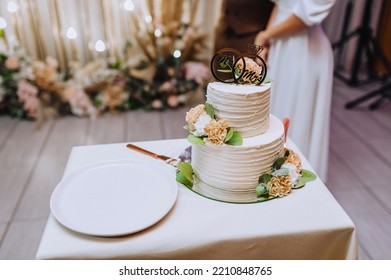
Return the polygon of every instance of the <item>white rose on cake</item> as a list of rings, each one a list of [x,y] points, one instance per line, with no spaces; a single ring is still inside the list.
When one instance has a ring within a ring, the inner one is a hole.
[[[200,115],[198,119],[194,124],[194,133],[193,131],[194,136],[200,137],[202,136],[206,136],[205,128],[212,120],[212,118],[205,112]]]
[[[287,169],[289,173],[289,175],[291,179],[292,184],[295,185],[301,176],[297,171],[296,165],[295,165],[291,163],[284,163],[281,167],[281,169]]]

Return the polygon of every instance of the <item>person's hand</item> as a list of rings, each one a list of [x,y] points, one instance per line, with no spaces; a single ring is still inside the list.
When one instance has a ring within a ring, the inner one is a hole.
[[[267,61],[269,49],[270,44],[269,40],[265,31],[262,31],[257,34],[257,35],[254,42],[256,44],[254,45],[259,45],[263,47],[263,51],[259,54],[265,61]]]

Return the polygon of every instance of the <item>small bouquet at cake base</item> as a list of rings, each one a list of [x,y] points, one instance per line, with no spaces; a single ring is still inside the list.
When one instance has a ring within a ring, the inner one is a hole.
[[[305,184],[316,179],[316,175],[310,171],[303,169],[302,168],[300,157],[292,150],[285,148],[284,152],[284,156],[276,159],[272,166],[272,171],[261,175],[258,180],[259,184],[256,188],[256,193],[259,201],[266,200],[278,197],[283,197],[289,194],[294,189],[298,189],[304,187]]]
[[[190,132],[188,137],[188,141],[193,144],[204,144],[206,143],[214,145],[221,145],[225,144],[229,145],[238,146],[242,145],[243,139],[240,133],[231,128],[229,122],[222,118],[217,118],[214,112],[214,109],[212,105],[208,103],[204,103],[206,104],[201,104],[189,110],[186,114],[186,121],[187,123],[184,128]]]

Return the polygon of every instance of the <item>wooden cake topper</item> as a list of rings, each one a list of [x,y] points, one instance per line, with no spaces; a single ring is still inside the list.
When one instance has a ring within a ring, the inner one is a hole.
[[[249,52],[245,54],[241,54],[238,50],[231,48],[225,48],[218,51],[213,57],[211,61],[211,71],[216,80],[225,83],[248,84],[261,85],[264,80],[265,80],[267,72],[267,67],[266,63],[259,54],[263,51],[263,47],[258,45],[248,44]]]

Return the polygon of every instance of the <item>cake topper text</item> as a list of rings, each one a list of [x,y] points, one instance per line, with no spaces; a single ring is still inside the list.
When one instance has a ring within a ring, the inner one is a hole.
[[[260,85],[266,77],[267,71],[267,67],[265,61],[259,55],[263,49],[261,46],[250,44],[248,47],[251,52],[244,54],[240,53],[238,50],[231,48],[225,48],[218,51],[213,57],[211,61],[211,71],[216,80],[224,83],[249,84]]]

